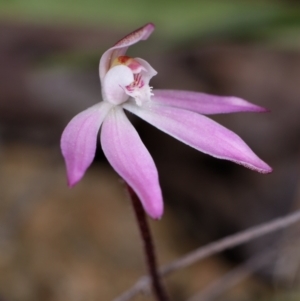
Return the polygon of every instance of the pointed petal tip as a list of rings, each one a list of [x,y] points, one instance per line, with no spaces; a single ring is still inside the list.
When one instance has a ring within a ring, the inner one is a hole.
[[[145,211],[151,218],[155,220],[159,220],[161,219],[164,212],[164,206],[163,199],[160,186],[159,187],[159,183],[153,186],[155,187],[148,186],[148,194],[146,198],[142,195],[136,190],[135,190],[140,200]]]
[[[136,189],[132,188],[135,192],[141,202],[142,205],[145,211],[151,218],[155,220],[159,220],[161,219],[164,212],[164,206],[163,199],[159,183],[153,186],[155,187],[148,186],[147,188],[148,192],[146,195],[140,193],[139,189]],[[134,186],[134,182],[131,186],[132,187]]]
[[[151,22],[149,22],[144,26],[147,27],[155,29],[155,24]]]
[[[269,112],[269,110],[263,107],[257,106],[256,106],[252,108],[252,111],[250,108],[249,112],[261,113],[265,113]]]
[[[261,107],[261,111],[258,112],[265,113],[270,113],[271,111],[271,109],[267,108]]]
[[[150,210],[145,208],[146,213],[153,219],[155,220],[159,220],[161,219],[164,212],[163,207],[163,206],[159,208],[153,208]]]
[[[264,165],[264,169],[263,167],[262,172],[264,174],[268,174],[273,172],[273,168],[268,165],[268,164],[263,161]]]
[[[255,105],[253,105],[253,107],[252,112],[263,113],[267,113],[271,112],[271,110],[267,108]]]
[[[77,182],[73,182],[68,179],[67,180],[67,185],[69,188],[73,188],[76,183]]]
[[[148,36],[144,39],[147,39],[152,32],[154,31],[155,27],[155,25],[151,22],[147,23],[144,27],[144,30],[148,32]]]
[[[67,184],[69,188],[73,188],[82,178],[84,176],[84,172],[82,173],[77,173],[79,172],[75,173],[75,172],[72,174],[68,172],[67,177]]]
[[[264,169],[258,170],[257,170],[259,173],[264,174],[269,174],[273,172],[273,169],[272,168],[268,166],[269,167]]]
[[[261,173],[265,174],[269,174],[273,172],[273,169],[269,166],[267,164],[267,168],[262,171]]]
[[[261,113],[270,112],[270,110],[266,108],[255,104],[243,99],[238,97],[232,96],[226,97],[225,95],[224,99],[228,98],[226,99],[233,101],[233,103],[237,105],[241,108],[240,112],[254,112]]]
[[[67,185],[69,188],[73,188],[78,182],[79,181],[75,181],[73,180],[67,179]]]
[[[162,217],[162,215],[161,215],[157,217],[152,217],[153,220],[160,221]]]
[[[148,23],[143,26],[135,31],[131,34],[128,36],[132,35],[134,37],[137,33],[137,37],[139,35],[141,35],[140,39],[143,40],[147,40],[154,30],[155,28],[155,26],[152,22]]]
[[[240,106],[241,110],[240,112],[244,112],[242,111],[249,112],[256,112],[260,113],[269,112],[270,110],[264,107],[260,106],[238,97],[232,96],[228,96],[230,97],[224,97],[224,99],[232,100],[236,105]]]
[[[254,171],[258,172],[262,174],[267,174],[272,173],[273,169],[267,164],[264,162],[263,161],[258,164],[256,164],[256,166],[248,164],[248,163],[236,161],[234,162],[236,163]]]

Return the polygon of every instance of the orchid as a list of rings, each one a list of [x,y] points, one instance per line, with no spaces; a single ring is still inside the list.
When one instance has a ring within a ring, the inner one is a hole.
[[[111,165],[136,193],[140,200],[145,210],[152,218],[157,219],[163,215],[163,200],[156,167],[152,158],[135,129],[125,114],[124,109],[136,115],[166,133],[186,144],[202,152],[217,158],[229,160],[262,173],[268,173],[273,170],[256,155],[239,136],[204,115],[237,112],[262,112],[266,110],[237,97],[220,97],[196,92],[169,90],[153,90],[149,85],[151,78],[157,74],[148,62],[140,58],[132,58],[125,55],[128,47],[142,40],[146,40],[154,30],[154,25],[149,23],[123,38],[103,54],[100,61],[99,70],[102,92],[102,101],[80,113],[71,120],[63,132],[61,140],[61,148],[66,164],[69,187],[75,185],[83,176],[94,159],[98,134],[101,126],[100,140],[103,151]]]

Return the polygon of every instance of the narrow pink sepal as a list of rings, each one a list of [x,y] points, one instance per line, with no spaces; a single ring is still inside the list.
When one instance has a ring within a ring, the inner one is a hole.
[[[123,107],[148,122],[154,126],[184,143],[198,150],[217,158],[229,160],[262,173],[269,173],[273,170],[255,154],[245,143],[239,136],[205,116],[189,111],[171,107],[164,106],[149,102],[139,108],[134,102],[130,102],[123,105]]]
[[[142,40],[146,40],[151,34],[155,28],[154,24],[153,23],[149,23],[129,34],[119,41],[112,47],[107,50],[102,56],[100,60],[99,69],[100,80],[102,81],[106,73],[109,69],[111,63],[116,57],[121,56],[125,54],[129,46],[130,46]]]
[[[112,166],[117,172],[128,184],[136,193],[140,199],[145,210],[152,218],[159,219],[163,213],[163,203],[161,191],[158,178],[158,173],[153,159],[144,145],[135,129],[129,121],[121,107],[114,107],[104,121],[102,127],[100,136],[101,138],[101,146],[108,160]]]
[[[264,112],[269,111],[264,108],[251,103],[238,97],[234,97],[210,95],[205,93],[184,91],[176,90],[153,90],[154,95],[151,100],[156,103],[188,110],[196,112],[203,114],[217,114],[239,112]]]
[[[71,186],[75,185],[83,176],[86,170],[90,165],[94,159],[99,128],[112,106],[113,105],[105,101],[91,107],[75,116],[69,123],[63,131],[61,139],[61,150],[65,160],[67,171],[68,185]]]

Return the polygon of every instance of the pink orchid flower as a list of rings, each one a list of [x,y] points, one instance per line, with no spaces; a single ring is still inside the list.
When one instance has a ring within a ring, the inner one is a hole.
[[[153,90],[149,85],[150,79],[157,74],[148,62],[140,58],[132,58],[125,55],[128,47],[142,40],[146,40],[154,30],[154,25],[149,23],[125,37],[104,53],[101,58],[99,68],[100,78],[102,89],[102,101],[80,113],[72,119],[63,132],[61,140],[61,148],[66,164],[69,187],[75,185],[83,176],[94,159],[98,132],[102,124],[100,138],[103,151],[111,165],[116,171],[134,190],[140,199],[145,210],[152,218],[157,219],[163,215],[163,201],[156,166],[151,156],[141,140],[137,132],[124,113],[123,108],[138,116],[159,129],[186,144],[202,152],[217,158],[229,160],[262,173],[268,173],[273,170],[258,157],[252,151],[239,136],[210,119],[202,115],[248,111],[257,112],[262,112],[266,110],[237,97],[223,97],[194,92],[170,90]]]

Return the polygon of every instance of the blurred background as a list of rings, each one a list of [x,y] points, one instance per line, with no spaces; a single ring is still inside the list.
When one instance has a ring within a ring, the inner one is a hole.
[[[212,116],[216,120],[240,135],[262,159],[269,163],[275,170],[271,175],[262,175],[229,162],[213,159],[178,142],[136,118],[132,120],[157,164],[166,204],[165,214],[160,222],[151,222],[161,265],[167,263],[195,248],[217,239],[293,211],[300,208],[299,157],[300,109],[300,1],[277,0],[187,0],[183,1],[137,0],[130,1],[76,0],[0,0],[0,261],[0,300],[13,301],[111,300],[133,284],[145,271],[141,244],[133,213],[121,182],[107,162],[99,145],[95,161],[82,181],[73,189],[67,188],[64,164],[59,147],[60,135],[69,120],[77,113],[101,100],[98,72],[98,63],[102,53],[125,35],[148,22],[156,23],[156,30],[149,40],[130,48],[129,55],[145,58],[159,73],[151,82],[154,87],[201,91],[214,94],[239,96],[271,110],[268,114],[246,113]],[[167,284],[173,301],[185,300],[202,291],[192,301],[225,300],[240,301],[263,300],[300,300],[299,285],[300,226],[293,226],[286,230],[272,234],[204,261],[168,277]],[[232,270],[236,271],[236,286],[222,277]],[[139,296],[134,300],[153,300],[151,296]]]

